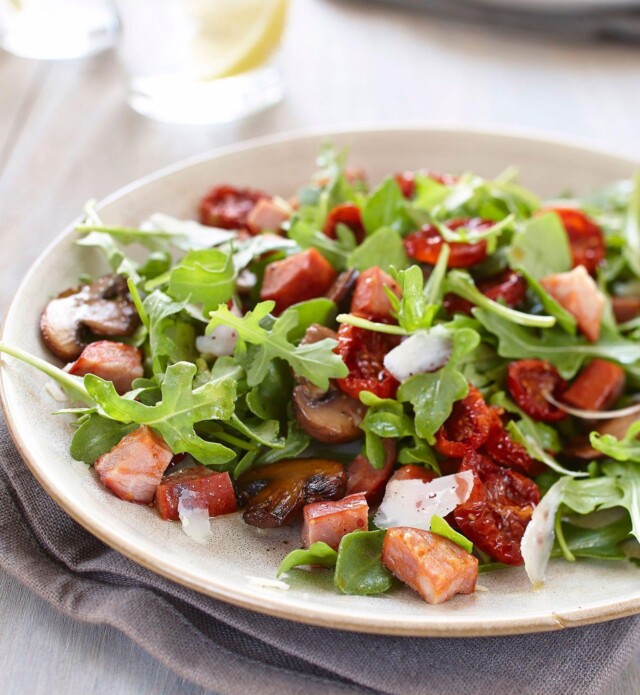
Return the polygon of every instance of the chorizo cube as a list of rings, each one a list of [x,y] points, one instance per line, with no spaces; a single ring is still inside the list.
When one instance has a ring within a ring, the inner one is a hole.
[[[165,476],[155,492],[155,504],[162,518],[166,520],[179,520],[178,510],[180,495],[184,490],[188,490],[196,494],[197,506],[207,507],[210,518],[236,512],[238,508],[235,494],[232,482],[228,472],[216,472],[202,465],[198,465]]]
[[[474,592],[478,574],[478,560],[454,542],[429,531],[405,527],[390,528],[386,534],[382,551],[382,562],[395,576],[416,591],[429,604],[439,604],[447,601],[456,594],[469,594]]]
[[[121,395],[132,389],[132,381],[143,376],[142,356],[140,350],[133,346],[108,340],[93,342],[86,346],[78,358],[68,368],[68,372],[73,375],[82,376],[90,373],[108,381],[112,381],[116,390]]]
[[[393,307],[388,295],[387,290],[400,299],[401,293],[400,286],[391,276],[378,267],[371,267],[361,273],[357,280],[351,305],[351,312],[368,316],[387,319],[393,316]]]
[[[275,313],[279,314],[285,309],[296,303],[323,296],[330,288],[336,277],[336,272],[329,262],[315,249],[311,248],[303,252],[272,263],[267,266],[264,276],[260,296],[261,300],[273,300],[276,304]]]
[[[583,410],[606,410],[618,400],[624,391],[625,383],[625,372],[619,365],[600,359],[594,359],[583,369],[566,391],[562,395],[562,400],[570,405]]]
[[[331,501],[324,501],[306,505],[303,510],[303,517],[302,538],[304,546],[308,548],[314,543],[320,541],[337,550],[342,537],[354,531],[366,531],[368,527],[368,505],[364,493],[346,496],[343,500]]]
[[[122,499],[133,502],[147,504],[152,502],[157,488],[165,471],[172,459],[173,455],[171,450],[160,435],[146,425],[142,425],[124,438],[107,453],[99,457],[95,463],[94,468],[103,484]]]

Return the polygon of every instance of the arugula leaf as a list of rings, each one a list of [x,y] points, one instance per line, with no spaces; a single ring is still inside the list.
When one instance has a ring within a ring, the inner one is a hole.
[[[517,325],[544,328],[549,328],[555,325],[557,319],[552,316],[538,316],[518,311],[491,299],[478,290],[469,274],[458,270],[452,270],[448,274],[444,284],[444,291],[454,293],[486,311],[494,314],[505,320]]]
[[[576,374],[584,360],[599,357],[625,365],[633,365],[640,360],[640,344],[604,331],[598,343],[592,344],[582,340],[578,340],[557,329],[547,329],[541,336],[530,329],[516,325],[500,316],[480,308],[474,308],[473,314],[487,330],[498,338],[498,352],[501,357],[512,359],[544,359],[555,365],[563,378],[570,379]]]
[[[236,272],[234,267],[232,254],[212,248],[199,250],[189,251],[172,270],[170,275],[168,293],[173,299],[185,301],[189,300],[196,303],[203,303],[205,316],[214,310],[218,305],[228,301],[233,296],[235,289]]]
[[[79,401],[91,407],[95,407],[95,402],[87,390],[84,384],[83,378],[68,373],[44,360],[32,355],[17,347],[9,345],[0,341],[0,353],[5,353],[37,369],[51,378],[63,388],[72,401]]]
[[[401,290],[401,297],[399,301],[393,294],[397,304],[396,316],[398,323],[408,334],[417,330],[430,328],[439,307],[438,303],[429,303],[425,291],[423,273],[419,266],[414,265],[398,273],[398,280]]]
[[[108,452],[119,443],[122,438],[136,429],[139,425],[135,423],[126,424],[113,420],[105,418],[96,413],[91,413],[81,420],[80,424],[73,436],[70,446],[70,454],[76,460],[81,461],[88,465],[94,464],[98,457]]]
[[[308,447],[311,441],[309,435],[303,430],[299,426],[295,420],[289,420],[288,425],[288,432],[286,436],[283,448],[277,449],[271,449],[260,455],[256,461],[256,465],[264,465],[291,458],[299,457]]]
[[[414,375],[402,383],[398,390],[398,400],[411,403],[415,412],[415,426],[417,434],[431,445],[435,440],[435,434],[451,413],[455,402],[464,398],[468,394],[469,384],[457,367],[457,361],[477,348],[480,340],[479,336],[473,329],[463,328],[453,332],[453,350],[450,360],[443,368],[431,373]]]
[[[409,220],[404,213],[406,205],[406,201],[394,177],[389,177],[373,190],[362,207],[362,219],[365,229],[369,235],[373,234],[382,227],[392,228],[401,233]]]
[[[640,420],[630,424],[625,435],[622,439],[618,439],[614,436],[609,434],[601,435],[595,431],[590,433],[590,443],[593,448],[618,461],[630,461],[640,462],[640,440],[637,439],[640,434]]]
[[[640,174],[635,175],[633,189],[628,203],[627,214],[624,227],[624,233],[626,244],[624,251],[624,257],[629,267],[636,276],[640,277]]]
[[[297,323],[288,333],[287,338],[292,342],[296,343],[303,338],[308,328],[313,324],[330,325],[335,317],[337,309],[335,302],[325,297],[319,297],[297,303],[289,307],[282,312],[281,317],[287,316],[288,314],[295,313]]]
[[[357,247],[351,252],[347,260],[347,266],[362,271],[374,266],[379,267],[387,272],[394,268],[399,270],[407,268],[411,263],[405,251],[401,236],[398,232],[389,227],[382,227],[369,236]]]
[[[195,362],[197,355],[195,348],[195,330],[190,322],[180,320],[177,315],[187,306],[188,300],[177,302],[173,301],[165,294],[158,289],[145,298],[142,305],[148,317],[149,325],[149,350],[152,360],[152,368],[155,375],[162,375],[169,364],[184,361]]]
[[[286,416],[287,405],[290,401],[293,385],[293,381],[290,370],[286,362],[275,358],[269,365],[267,374],[263,381],[248,392],[246,396],[246,403],[252,413],[265,420],[283,420]]]
[[[247,342],[258,346],[247,373],[247,381],[250,387],[259,384],[267,375],[270,362],[275,358],[284,359],[293,369],[295,373],[306,378],[312,383],[324,389],[328,389],[329,379],[347,376],[348,370],[339,356],[332,352],[337,342],[333,339],[324,339],[315,343],[296,346],[288,340],[288,335],[297,324],[297,312],[293,311],[274,320],[271,329],[266,329],[261,325],[275,305],[273,301],[260,303],[243,317],[238,317],[231,313],[226,305],[222,305],[215,311],[211,313],[211,320],[206,329],[208,335],[218,325],[228,325],[237,331],[239,342]]]
[[[560,531],[562,538],[557,538],[555,546],[551,554],[552,557],[563,557],[561,543],[569,551],[574,558],[589,558],[605,560],[626,560],[626,555],[618,545],[630,535],[630,525],[627,518],[622,518],[615,522],[599,528],[584,528],[563,521]]]
[[[601,476],[593,478],[573,479],[568,482],[563,493],[562,503],[579,514],[585,515],[602,508],[607,507],[619,506],[622,498],[622,494],[614,478]]]
[[[331,239],[319,229],[314,223],[304,220],[300,212],[293,217],[288,233],[289,237],[302,249],[315,248],[338,270],[343,270],[347,267],[349,258],[356,246],[355,237],[351,234],[343,234],[340,228],[344,225],[338,225],[337,239]]]
[[[94,247],[101,249],[105,256],[112,270],[116,273],[132,279],[138,285],[142,280],[141,275],[136,264],[123,253],[113,241],[110,236],[104,233],[93,231],[75,242],[79,246]]]
[[[535,421],[518,408],[512,400],[507,397],[505,391],[500,391],[493,394],[490,400],[490,403],[518,416],[520,421],[526,422],[525,432],[531,435],[538,443],[543,450],[550,452],[557,453],[561,451],[561,442],[557,430],[553,427],[543,422]]]
[[[101,414],[123,423],[146,424],[159,432],[174,453],[188,453],[203,464],[220,467],[232,460],[236,453],[222,444],[205,441],[194,432],[194,424],[206,420],[228,420],[233,416],[236,393],[236,382],[229,374],[193,390],[193,380],[196,373],[196,365],[185,362],[179,362],[168,367],[162,386],[162,400],[154,406],[148,406],[118,395],[112,383],[91,374],[84,376],[85,388],[99,406]],[[238,366],[238,375],[242,372]]]
[[[473,543],[462,534],[454,530],[445,519],[437,515],[433,515],[431,519],[430,529],[431,531],[452,541],[457,544],[470,554],[473,549]]]
[[[335,567],[338,556],[337,552],[324,542],[315,542],[307,549],[297,549],[291,552],[284,558],[277,571],[276,577],[278,577],[296,567],[303,565],[320,565],[327,568]]]
[[[603,472],[606,476],[615,480],[622,494],[622,498],[618,501],[613,500],[601,506],[601,508],[606,508],[614,506],[622,506],[628,510],[631,520],[631,531],[635,538],[640,541],[640,462],[628,462],[624,464],[611,461],[603,464],[602,467]]]
[[[228,241],[236,237],[237,232],[202,225],[192,220],[185,221],[176,219],[164,214],[154,214],[146,224],[139,228],[135,228],[105,225],[98,218],[88,219],[82,224],[76,226],[76,231],[84,233],[93,231],[108,235],[126,245],[134,243],[138,243],[153,250],[161,250],[165,251],[171,246],[184,251],[195,249],[206,249]]]
[[[264,254],[276,251],[296,252],[299,248],[294,240],[271,234],[259,234],[242,241],[235,242],[233,246],[225,245],[221,250],[233,254],[233,264],[237,272],[239,272],[248,266],[255,258],[259,258]]]
[[[350,533],[342,537],[339,547],[334,576],[334,583],[341,592],[346,594],[365,595],[384,593],[392,586],[392,574],[382,565],[381,558],[382,546],[386,531],[359,531]]]
[[[549,212],[526,221],[522,226],[522,231],[516,235],[507,253],[511,266],[524,268],[531,276],[537,280],[545,276],[570,270],[572,266],[572,261],[567,234],[558,214]]]

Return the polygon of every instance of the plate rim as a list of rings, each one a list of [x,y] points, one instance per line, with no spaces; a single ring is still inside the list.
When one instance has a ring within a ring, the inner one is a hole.
[[[246,609],[299,623],[362,633],[398,636],[431,637],[481,637],[542,632],[603,622],[640,613],[640,597],[625,600],[604,608],[575,609],[540,617],[498,618],[489,621],[476,618],[465,624],[443,619],[436,623],[407,623],[392,617],[383,619],[328,613],[320,607],[286,606],[267,593],[239,594],[231,591],[218,579],[205,584],[185,568],[177,570],[170,562],[151,556],[131,542],[93,522],[91,515],[67,497],[50,487],[13,418],[5,388],[5,370],[0,368],[0,399],[9,432],[21,456],[40,485],[62,510],[86,530],[108,546],[151,571],[206,596]],[[305,128],[271,134],[208,150],[156,170],[120,188],[100,200],[97,205],[99,209],[138,189],[177,172],[210,160],[259,147],[324,136],[328,138],[366,133],[408,131],[488,136],[505,139],[534,141],[618,159],[640,169],[640,161],[590,139],[541,130],[509,127],[470,127],[462,125],[412,121],[390,124],[355,124],[338,126]],[[16,289],[5,316],[0,334],[0,340],[4,339],[5,327],[15,310],[16,299],[31,281],[41,263],[58,244],[71,233],[77,219],[56,235],[33,262]]]

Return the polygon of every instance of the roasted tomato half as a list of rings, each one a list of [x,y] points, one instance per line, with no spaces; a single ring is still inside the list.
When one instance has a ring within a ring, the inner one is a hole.
[[[501,302],[510,307],[515,307],[522,302],[526,294],[527,284],[523,277],[509,268],[496,275],[478,281],[477,286],[480,291],[490,299]],[[460,313],[470,314],[474,304],[452,293],[447,293],[444,298],[444,308],[449,314]]]
[[[545,395],[552,395],[558,400],[566,387],[566,383],[561,377],[555,367],[547,361],[536,359],[513,361],[509,366],[507,372],[507,388],[517,405],[528,415],[538,421],[553,422],[561,420],[566,417],[566,413],[546,400]]]
[[[598,266],[604,259],[606,253],[604,237],[601,228],[582,211],[569,208],[552,208],[545,211],[555,212],[560,218],[567,233],[573,260],[573,266],[583,265],[591,274],[595,274]]]
[[[337,225],[342,224],[349,228],[353,233],[358,244],[362,243],[366,234],[362,221],[360,208],[356,205],[350,202],[346,202],[337,206],[331,210],[327,218],[323,232],[331,239],[335,239],[337,235]]]
[[[494,559],[505,564],[518,565],[523,563],[520,547],[522,537],[535,507],[541,501],[538,486],[530,479],[512,470],[498,466],[488,457],[478,452],[471,452],[463,460],[460,470],[472,470],[475,478],[473,488],[469,499],[454,510],[454,518],[462,533],[468,538],[481,550],[487,553]]]
[[[399,344],[399,337],[391,335],[369,331],[346,324],[342,324],[338,332],[338,345],[335,350],[342,358],[349,370],[348,376],[336,380],[339,386],[344,392],[357,399],[361,391],[369,391],[381,398],[393,398],[399,385],[397,381],[384,366],[383,361],[386,354]]]
[[[451,414],[436,434],[436,441],[435,445],[438,452],[448,457],[459,458],[480,447],[488,437],[491,419],[490,412],[481,393],[474,386],[470,385],[468,394],[465,398],[455,403]]]
[[[481,451],[491,457],[493,461],[502,466],[508,467],[530,476],[538,475],[545,470],[545,465],[529,456],[524,446],[513,439],[505,428],[501,416],[501,409],[490,407],[491,422],[488,438],[481,448]]]
[[[206,225],[228,229],[247,229],[247,218],[257,202],[261,199],[268,198],[267,194],[255,189],[245,188],[238,188],[228,185],[221,185],[212,188],[202,200],[199,207],[199,215],[201,223]]]
[[[422,229],[407,236],[404,240],[405,250],[409,256],[421,262],[435,265],[445,242],[437,228],[431,225],[426,225]],[[450,254],[447,264],[449,268],[467,268],[482,262],[487,257],[487,244],[484,239],[473,243],[457,242],[449,244]],[[448,226],[452,231],[464,227],[470,230],[481,231],[493,226],[494,222],[473,218],[471,219],[459,219],[448,222]]]

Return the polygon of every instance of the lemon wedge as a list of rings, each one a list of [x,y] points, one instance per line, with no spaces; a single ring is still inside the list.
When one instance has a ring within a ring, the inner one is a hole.
[[[195,31],[190,48],[192,72],[198,80],[211,80],[232,76],[255,69],[263,65],[278,47],[284,30],[289,0],[184,0],[189,14],[194,24]]]

